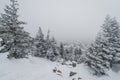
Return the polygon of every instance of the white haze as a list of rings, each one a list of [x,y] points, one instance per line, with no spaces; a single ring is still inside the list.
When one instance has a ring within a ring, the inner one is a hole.
[[[96,35],[99,31],[100,30],[100,26],[103,24],[105,16],[108,14],[114,17],[115,16],[119,18],[120,16],[120,0],[18,0],[20,5],[20,9],[19,12],[21,20],[25,21],[28,23],[25,28],[27,31],[31,33],[31,36],[35,36],[35,35],[37,32],[39,26],[42,28],[44,33],[46,34],[47,30],[50,29],[51,33],[51,35],[55,37],[58,41],[63,41],[70,42],[75,41],[86,42],[86,43],[90,42],[94,39]],[[7,3],[8,4],[9,4],[9,0],[0,0],[0,13],[3,13],[3,9]]]

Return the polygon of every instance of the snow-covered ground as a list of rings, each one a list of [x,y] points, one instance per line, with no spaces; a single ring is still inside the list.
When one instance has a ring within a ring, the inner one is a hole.
[[[120,72],[117,68],[120,68],[120,66],[116,66],[116,68],[115,68],[113,72],[112,70],[109,71],[107,76],[98,77],[94,76],[89,72],[91,72],[88,67],[83,64],[80,64],[78,65],[74,68],[70,66],[66,65],[61,65],[60,63],[48,61],[48,60],[40,58],[31,57],[27,59],[12,59],[10,60],[6,58],[6,54],[0,54],[0,80],[74,80],[72,79],[77,80],[79,79],[77,78],[82,78],[78,80],[119,80],[120,80]],[[71,77],[70,78],[69,74],[71,71],[74,72],[78,73],[77,74]],[[54,70],[58,70],[58,72],[52,71]],[[117,69],[116,72],[115,69],[116,69]]]

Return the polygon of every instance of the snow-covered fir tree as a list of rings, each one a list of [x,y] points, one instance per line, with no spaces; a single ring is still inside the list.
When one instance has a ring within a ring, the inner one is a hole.
[[[20,21],[18,20],[19,16],[17,13],[18,13],[18,5],[16,0],[10,0],[11,4],[6,6],[5,10],[4,8],[5,13],[3,14],[1,14],[0,21],[0,38],[2,39],[1,44],[1,46],[4,46],[0,52],[9,52],[8,58],[13,58],[11,57],[17,58],[21,58],[26,57],[26,56],[29,52],[29,39],[30,41],[29,33],[25,31],[24,30],[22,26],[20,26],[26,23],[22,21]]]
[[[81,63],[81,58],[83,53],[81,45],[81,43],[72,43],[70,44],[65,44],[64,47],[64,57],[62,57],[66,60],[75,61],[79,63]]]
[[[62,57],[66,60],[68,60],[73,61],[75,57],[74,53],[74,49],[73,46],[72,46],[68,44],[68,45],[63,46],[65,47],[64,57]]]
[[[99,45],[98,45],[94,43],[93,45],[92,43],[88,50],[86,56],[86,62],[89,67],[93,70],[95,75],[100,75],[98,74],[102,75],[106,74],[105,73],[106,68],[109,68],[109,61],[108,63],[104,62],[104,61],[101,56],[98,56],[99,50],[100,50]],[[102,54],[101,52],[100,54]]]
[[[80,47],[76,47],[75,49],[74,47],[74,56],[75,54],[74,61],[75,61],[79,63],[83,62],[82,61],[82,56],[83,58],[82,54],[83,56],[83,52],[81,48]]]
[[[60,55],[59,54],[57,43],[54,37],[51,38],[50,35],[50,30],[48,30],[46,38],[46,48],[47,46],[46,50],[47,48],[46,58],[52,61],[54,61],[58,59]]]
[[[55,40],[53,36],[51,40],[50,41],[50,45],[49,43],[50,46],[47,50],[47,55],[46,53],[47,59],[48,59],[52,61],[54,61],[58,59],[59,57],[60,59],[60,57],[57,44],[56,40]]]
[[[35,50],[34,49],[35,53],[34,51],[34,56],[41,57],[45,57],[46,55],[46,42],[44,38],[44,35],[41,28],[39,27],[38,33],[37,34],[34,40]]]
[[[82,57],[84,50],[82,49],[84,49],[82,44],[77,42],[73,43],[60,43],[59,48],[59,53],[62,59],[64,59],[66,61],[77,61],[75,62],[79,63],[83,62],[83,57],[82,59],[83,55]]]
[[[50,31],[48,30],[46,38],[44,38],[44,35],[41,28],[39,26],[39,28],[36,38],[34,40],[34,44],[33,48],[34,48],[32,53],[33,53],[34,56],[39,57],[43,57],[48,59],[52,61],[55,61],[58,57],[59,59],[59,54],[56,40],[53,38],[55,37],[51,38],[50,37]]]
[[[50,35],[50,30],[48,30],[47,35],[45,39],[46,43],[46,47],[47,51],[51,46],[51,42]]]
[[[90,49],[89,47],[89,52],[87,54],[86,62],[96,73],[97,74],[105,74],[105,70],[106,68],[110,68],[114,65],[112,64],[120,63],[120,31],[119,26],[120,28],[119,24],[115,18],[111,18],[108,16],[107,16],[103,25],[102,24],[102,29],[100,33],[98,35],[95,41],[91,47]]]
[[[110,62],[110,66],[111,68],[113,64],[120,63],[120,26],[116,19],[117,18],[111,18],[108,16],[107,16],[105,21],[105,25],[104,23],[102,27],[103,29],[103,33],[102,31],[103,35],[102,33],[103,37],[101,38],[103,38],[101,42],[107,43],[102,46],[104,46],[103,49],[104,53],[106,53],[106,57],[104,56],[102,57],[104,57]],[[110,54],[107,54],[108,53]]]
[[[59,48],[59,53],[62,59],[63,57],[64,59],[64,51],[65,53],[64,49],[64,45],[61,41]]]

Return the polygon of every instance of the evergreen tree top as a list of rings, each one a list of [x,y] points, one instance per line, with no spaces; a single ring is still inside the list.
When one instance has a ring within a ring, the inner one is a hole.
[[[119,24],[114,16],[112,19],[110,16],[106,16],[104,23],[102,26],[104,32],[106,32],[113,33],[109,31],[116,31],[114,30],[118,31],[120,26],[119,25]]]
[[[5,13],[2,13],[0,19],[0,25],[5,26],[13,27],[17,27],[22,24],[25,24],[25,22],[21,21],[18,20],[19,15],[18,14],[18,8],[19,10],[18,5],[16,0],[10,0],[10,5],[6,5],[6,6],[4,10]]]
[[[46,38],[46,40],[49,40],[50,38],[50,30],[48,30]]]
[[[43,35],[42,30],[40,26],[37,34],[36,37],[36,39],[44,39],[44,33]]]

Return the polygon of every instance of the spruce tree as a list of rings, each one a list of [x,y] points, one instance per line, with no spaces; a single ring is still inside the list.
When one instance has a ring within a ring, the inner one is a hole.
[[[44,33],[43,35],[42,30],[39,26],[39,28],[38,32],[34,41],[35,47],[35,51],[34,56],[41,57],[45,57],[46,55],[46,42],[44,38]]]
[[[81,48],[79,47],[75,47],[74,50],[74,55],[75,55],[74,59],[77,63],[81,63],[82,61],[82,56],[83,52]]]
[[[51,47],[51,43],[50,34],[50,30],[48,30],[47,35],[45,39],[46,45],[46,50],[47,50]]]
[[[96,38],[96,39],[92,46],[89,50],[89,53],[87,55],[87,62],[90,67],[97,73],[103,74],[105,73],[105,69],[108,68],[114,67],[113,66],[113,64],[116,64],[120,62],[120,36],[119,32],[120,34],[119,24],[115,18],[111,18],[108,16],[107,16],[103,25],[102,24],[102,29],[101,31]]]
[[[13,58],[11,57],[17,58],[21,58],[26,57],[26,56],[29,52],[29,39],[30,41],[29,33],[25,31],[24,30],[22,26],[20,26],[26,23],[22,21],[20,21],[18,20],[19,16],[17,13],[18,13],[18,9],[20,8],[17,7],[18,5],[16,0],[10,0],[11,4],[6,6],[5,10],[4,8],[5,13],[3,14],[1,14],[0,21],[0,38],[2,39],[1,43],[3,47],[4,45],[4,47],[0,52],[9,52],[8,58]]]
[[[49,43],[50,46],[47,50],[47,56],[46,54],[47,58],[48,59],[52,61],[54,61],[58,59],[60,55],[59,54],[58,50],[57,43],[54,37],[53,36],[51,40],[50,38],[50,45]]]
[[[62,59],[64,56],[64,44],[62,42],[60,43],[59,52]]]
[[[105,71],[108,67],[109,69],[109,62],[107,61],[106,63],[106,61],[102,59],[102,57],[98,55],[98,53],[101,54],[103,53],[100,53],[100,50],[99,45],[95,44],[97,43],[92,43],[94,44],[90,44],[92,45],[88,48],[86,56],[86,62],[89,67],[93,70],[95,75],[105,75]],[[108,63],[107,64],[107,62],[108,62]]]
[[[105,21],[105,25],[104,23],[102,27],[103,28],[102,32],[103,30],[102,35],[103,35],[101,40],[103,40],[99,42],[104,43],[103,46],[103,50],[105,54],[106,55],[101,56],[106,59],[110,62],[110,66],[111,68],[113,64],[120,63],[120,26],[116,19],[117,18],[111,18],[108,16],[107,16]]]
[[[55,61],[58,57],[59,59],[59,55],[57,43],[54,37],[51,38],[50,35],[50,30],[48,30],[47,35],[45,40],[46,42],[46,50],[47,54],[46,52],[46,58],[52,61]]]

